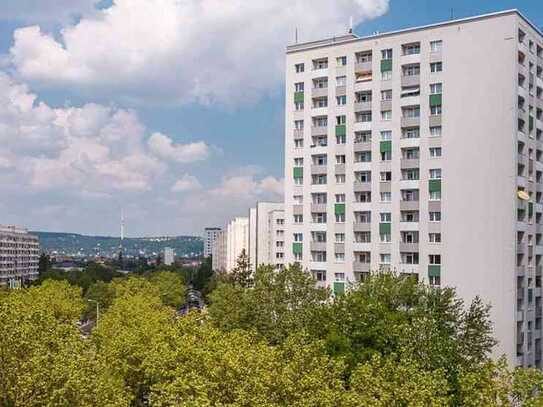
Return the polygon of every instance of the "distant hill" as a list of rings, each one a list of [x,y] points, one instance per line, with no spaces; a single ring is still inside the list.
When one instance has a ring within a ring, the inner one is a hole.
[[[39,237],[40,245],[42,250],[50,254],[93,256],[98,254],[104,256],[113,256],[118,253],[120,237],[96,236],[92,236],[70,233],[61,233],[32,231],[31,233]],[[178,257],[199,256],[203,251],[203,242],[200,237],[190,236],[174,236],[170,237],[155,237],[125,238],[123,244],[125,256],[137,256],[140,254],[147,256],[154,256],[161,252],[165,247],[172,247]]]

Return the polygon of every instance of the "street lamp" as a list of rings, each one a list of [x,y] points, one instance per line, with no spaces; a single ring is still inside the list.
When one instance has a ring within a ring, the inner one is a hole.
[[[98,324],[99,316],[99,302],[96,300],[90,299],[86,300],[89,302],[93,302],[96,303],[96,321]]]

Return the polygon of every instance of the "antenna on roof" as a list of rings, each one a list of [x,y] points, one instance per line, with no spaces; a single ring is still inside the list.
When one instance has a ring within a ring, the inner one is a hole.
[[[353,31],[353,17],[351,16],[350,15],[349,31],[348,31],[351,35]]]

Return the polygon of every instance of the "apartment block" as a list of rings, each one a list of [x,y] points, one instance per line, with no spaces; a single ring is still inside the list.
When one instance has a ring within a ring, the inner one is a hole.
[[[221,228],[217,227],[206,227],[204,230],[203,238],[204,248],[204,257],[208,257],[212,255],[214,245],[216,241],[218,234],[221,230]]]
[[[236,217],[227,224],[225,230],[218,232],[217,237],[212,254],[212,264],[213,270],[218,271],[229,272],[235,267],[240,254],[244,251],[249,256],[249,217]]]
[[[39,242],[37,237],[28,233],[26,229],[19,228],[15,226],[4,226],[0,225],[0,286],[6,286],[11,288],[15,288],[32,281],[38,278],[39,246]]]
[[[217,233],[217,235],[212,251],[212,270],[222,272],[226,271],[226,258],[227,238],[227,234],[226,230],[222,230]]]
[[[500,341],[495,354],[505,354],[512,365],[541,367],[541,302],[543,186],[543,37],[541,32],[515,9],[501,12],[364,37],[351,34],[287,47],[286,55],[285,148],[285,263],[299,262],[323,285],[330,286],[337,295],[369,273],[389,269],[440,286],[453,286],[467,302],[478,296],[491,305],[495,336]]]
[[[165,247],[162,256],[163,264],[167,266],[173,265],[175,261],[175,253],[173,249],[169,247]]]
[[[273,265],[277,267],[284,267],[284,216],[283,203],[262,202],[258,202],[255,208],[251,208],[249,214],[249,255],[251,266],[255,272],[257,265]]]

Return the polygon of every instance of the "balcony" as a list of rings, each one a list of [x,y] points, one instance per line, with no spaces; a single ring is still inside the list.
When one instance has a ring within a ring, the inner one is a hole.
[[[430,115],[429,118],[429,126],[432,127],[438,127],[442,125],[442,116],[440,115]]]
[[[406,169],[419,168],[420,164],[420,159],[418,158],[402,158],[400,162],[400,168],[402,169]]]
[[[385,111],[392,110],[392,100],[385,100],[381,101],[381,111]]]
[[[327,165],[311,165],[311,173],[312,175],[327,174]]]
[[[404,127],[416,127],[420,126],[420,117],[405,117],[405,116],[401,118],[401,126]]]
[[[371,182],[366,182],[354,181],[354,185],[353,186],[354,192],[366,192],[370,191],[371,193],[372,187]]]
[[[326,242],[311,241],[310,244],[310,250],[312,251],[316,251],[325,252],[326,250]]]
[[[311,129],[311,135],[314,136],[318,136],[327,135],[328,127],[326,126],[313,126]]]
[[[371,265],[369,264],[371,263],[363,263],[355,260],[354,262],[353,260],[353,272],[370,272]]]
[[[311,212],[316,213],[323,213],[327,212],[327,205],[326,203],[322,203],[318,204],[312,203],[311,206]]]
[[[356,62],[354,68],[355,72],[367,72],[372,71],[372,61],[368,61],[366,62]]]
[[[314,98],[323,97],[328,96],[328,87],[324,87],[320,88],[317,87],[312,89],[311,97]]]
[[[420,75],[403,75],[401,79],[401,86],[404,87],[409,87],[420,86]]]
[[[361,223],[363,222],[356,222],[356,220],[353,224],[353,232],[364,232],[371,231],[371,223],[369,222]]]
[[[400,203],[400,210],[404,211],[412,211],[419,210],[419,201],[417,200],[405,201],[407,200],[401,200]]]
[[[354,105],[354,112],[371,111],[372,109],[372,105],[371,101],[367,101],[369,102],[355,102]]]
[[[518,154],[518,164],[526,165],[527,163],[527,156],[524,154]]]
[[[419,243],[414,243],[400,242],[399,247],[399,251],[402,252],[411,252],[409,253],[418,252],[419,250]]]
[[[345,174],[346,172],[346,168],[345,164],[336,164],[335,167],[335,174]]]
[[[303,129],[294,129],[293,134],[294,139],[303,139],[304,135],[303,133]]]
[[[372,149],[372,143],[370,142],[361,142],[357,143],[355,142],[353,146],[353,148],[354,152],[371,151]]]

